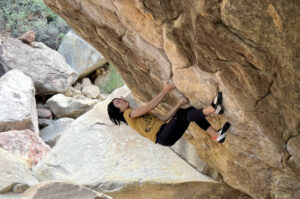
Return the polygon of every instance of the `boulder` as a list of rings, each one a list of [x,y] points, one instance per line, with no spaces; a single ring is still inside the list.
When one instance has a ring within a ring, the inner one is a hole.
[[[22,72],[18,70],[12,70],[4,74],[0,79],[0,116],[0,132],[11,130],[17,130],[30,129],[39,134],[38,124],[38,120],[36,108],[35,93],[35,89],[32,80],[26,75]]]
[[[72,97],[77,99],[81,98],[85,98],[84,97],[80,91],[81,89],[78,90],[72,87],[71,87],[63,94],[68,97]]]
[[[58,118],[66,117],[75,118],[91,109],[98,101],[99,100],[95,100],[87,98],[77,99],[70,97],[65,96],[62,94],[57,94],[53,96],[46,102],[46,103],[54,115]]]
[[[99,87],[98,87],[94,85],[90,85],[88,86],[84,86],[82,89],[82,94],[89,98],[90,98],[94,99],[98,97],[100,93],[100,91]]]
[[[59,48],[58,51],[61,55],[65,57],[66,61],[74,70],[78,72],[79,76],[79,78],[87,76],[89,74],[94,71],[98,68],[104,65],[107,61],[97,50],[79,36],[73,31],[71,29],[66,35],[65,39],[64,39]]]
[[[18,69],[22,71],[32,79],[34,83],[36,90],[36,94],[41,95],[51,94],[63,92],[67,90],[78,78],[78,73],[75,71],[66,63],[64,58],[57,52],[49,48],[42,43],[36,42],[33,43],[32,47],[23,43],[19,40],[8,38],[0,37],[0,65],[7,71],[14,69]]]
[[[51,118],[52,116],[52,114],[50,110],[45,108],[38,108],[37,111],[38,117],[41,118]]]
[[[85,1],[43,0],[47,5],[66,20],[73,29],[112,63],[136,98],[144,103],[152,99],[161,89],[165,80],[172,79],[178,89],[167,96],[159,108],[161,112],[169,111],[179,98],[175,93],[180,91],[197,109],[209,106],[217,91],[222,91],[225,114],[211,119],[212,126],[219,129],[225,121],[229,121],[232,125],[224,144],[218,144],[198,128],[191,125],[190,129],[195,136],[190,142],[194,144],[200,157],[221,174],[225,182],[257,199],[271,198],[280,199],[299,198],[298,190],[300,185],[299,146],[295,141],[299,135],[300,117],[300,88],[299,52],[300,4],[296,1],[279,0],[275,1],[201,0],[173,1],[143,0]]]
[[[29,159],[33,165],[37,164],[43,157],[47,155],[50,150],[50,147],[44,143],[44,141],[39,137],[37,133],[35,133],[30,130],[21,130],[23,131],[11,130],[13,131],[9,131],[0,133],[0,147],[5,150],[21,158],[25,159]]]
[[[19,192],[23,192],[31,186],[32,186],[38,183],[38,181],[32,176],[31,172],[28,167],[15,156],[2,149],[0,149],[0,172],[1,176],[0,181],[0,195],[11,191]]]
[[[54,182],[47,182],[41,183],[32,187],[22,194],[22,199],[53,199],[54,197],[57,199],[113,199],[110,197],[92,190],[75,184],[64,182],[58,182],[52,181]]]
[[[44,128],[40,131],[40,136],[46,143],[52,147],[54,146],[64,130],[66,128],[74,121],[74,119],[68,118],[61,118],[57,120],[52,122],[50,125]]]

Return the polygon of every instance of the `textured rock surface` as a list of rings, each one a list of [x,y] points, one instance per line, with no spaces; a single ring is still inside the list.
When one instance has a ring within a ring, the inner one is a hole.
[[[35,93],[35,89],[32,80],[26,75],[22,72],[18,70],[12,70],[4,74],[0,79],[0,132],[12,130],[17,130],[30,129],[39,134],[38,124],[38,120],[36,106]]]
[[[201,107],[209,105],[217,90],[223,91],[225,115],[210,121],[218,128],[227,119],[233,124],[225,144],[218,145],[196,127],[192,127],[193,134],[198,134],[192,142],[196,147],[199,155],[223,175],[225,182],[255,198],[299,198],[300,176],[298,156],[300,148],[294,141],[300,133],[300,108],[299,104],[300,94],[300,70],[299,65],[300,39],[300,4],[296,1],[280,0],[276,1],[202,0],[175,1],[145,0],[82,1],[44,0],[48,5],[68,22],[76,32],[92,45],[115,66],[128,86],[139,100],[147,101],[160,90],[163,81],[171,77],[179,90],[188,97],[194,106]],[[166,109],[175,104],[174,96],[171,95],[160,108]]]
[[[54,146],[61,135],[61,134],[68,125],[74,121],[74,119],[68,118],[62,118],[52,122],[51,124],[44,128],[40,131],[40,137],[48,144],[52,147]]]
[[[31,172],[28,167],[15,156],[2,149],[0,149],[0,176],[1,174],[0,183],[0,194],[2,194],[11,191],[17,186],[18,186],[19,191],[23,192],[31,186],[36,184],[39,182],[32,176]]]
[[[52,198],[61,199],[110,199],[112,198],[102,194],[94,191],[84,187],[69,183],[61,182],[44,182],[32,187],[29,189],[23,194],[22,195],[22,199],[54,199]]]
[[[27,129],[27,130],[18,131],[14,130],[0,133],[0,147],[5,150],[17,156],[25,159],[29,159],[32,163],[34,165],[38,163],[45,155],[47,155],[50,150],[50,147],[39,137],[37,133],[32,132],[32,131]]]
[[[56,117],[60,118],[65,117],[75,118],[84,113],[93,107],[98,101],[99,100],[94,100],[87,98],[77,99],[70,97],[65,96],[62,94],[57,94],[53,96],[46,102],[47,105]]]
[[[18,69],[22,71],[32,79],[34,83],[36,90],[36,94],[51,94],[65,91],[75,82],[78,77],[78,73],[75,71],[66,63],[64,58],[57,52],[49,48],[42,43],[34,42],[32,47],[27,45],[23,43],[19,40],[8,38],[0,37],[0,65],[7,71],[13,69]]]
[[[58,50],[59,53],[65,57],[67,63],[75,70],[79,73],[79,78],[87,76],[87,75],[103,65],[108,61],[93,47],[76,34],[75,32],[71,30],[67,33],[65,38],[61,44]]]

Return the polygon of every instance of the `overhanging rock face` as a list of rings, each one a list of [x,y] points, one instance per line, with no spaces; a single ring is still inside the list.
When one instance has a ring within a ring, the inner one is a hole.
[[[299,14],[300,4],[294,1],[279,0],[275,2],[268,1],[208,0],[166,1],[152,0],[74,1],[59,0],[55,1],[45,0],[45,3],[66,20],[74,30],[113,63],[134,95],[141,101],[147,101],[161,89],[165,80],[172,79],[179,90],[197,107],[208,105],[218,90],[222,91],[224,97],[225,115],[211,120],[212,124],[218,129],[227,119],[233,124],[225,144],[219,145],[214,142],[204,133],[200,133],[198,128],[192,127],[194,138],[193,142],[200,156],[221,173],[228,184],[256,198],[299,198],[300,176],[299,146],[294,140],[299,140],[300,116],[300,108],[299,104],[300,92],[299,86],[300,82],[299,56],[300,48],[300,18]],[[175,104],[175,95],[170,95],[161,108],[165,110]]]

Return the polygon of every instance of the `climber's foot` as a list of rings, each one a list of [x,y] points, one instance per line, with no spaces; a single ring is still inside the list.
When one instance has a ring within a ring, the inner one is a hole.
[[[215,113],[219,114],[223,114],[224,112],[224,108],[222,106],[222,92],[218,92],[217,96],[215,97],[211,104],[211,106],[215,109]]]
[[[226,137],[226,133],[230,126],[230,123],[228,122],[226,122],[221,129],[218,130],[219,136],[218,135],[217,140],[219,143],[223,143],[224,142]]]

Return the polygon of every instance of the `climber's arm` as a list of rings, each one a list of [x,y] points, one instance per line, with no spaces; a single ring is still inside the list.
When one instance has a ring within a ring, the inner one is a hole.
[[[174,84],[167,84],[158,95],[154,97],[151,101],[144,106],[136,109],[133,109],[130,114],[130,118],[134,118],[139,117],[145,114],[150,112],[151,111],[159,104],[165,95],[175,88]]]
[[[183,105],[188,103],[190,101],[186,98],[182,98],[177,104],[168,114],[164,115],[164,116],[157,113],[154,114],[157,118],[165,122],[169,120],[170,118],[174,116],[177,110]]]

